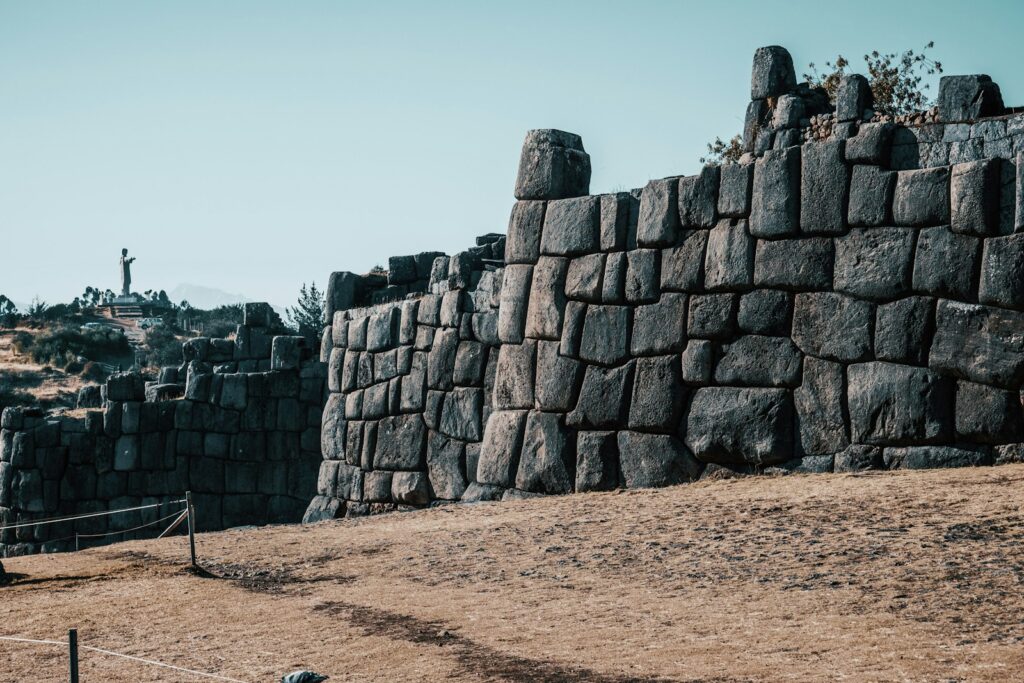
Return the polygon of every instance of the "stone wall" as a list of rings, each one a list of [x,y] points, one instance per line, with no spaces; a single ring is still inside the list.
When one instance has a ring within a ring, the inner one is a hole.
[[[170,513],[176,507],[165,504],[193,490],[199,530],[215,530],[241,525],[299,521],[316,488],[321,417],[325,392],[326,365],[308,358],[300,337],[271,336],[268,327],[270,307],[247,304],[246,324],[238,327],[235,340],[192,339],[184,345],[185,366],[163,370],[160,383],[146,383],[134,373],[115,374],[101,390],[102,410],[83,410],[84,415],[50,416],[10,407],[3,412],[0,435],[0,525],[161,503],[165,506],[133,513],[2,531],[0,555],[74,549],[76,534],[100,534],[132,528]],[[81,546],[159,534],[160,528],[152,527],[133,534],[81,539]],[[85,402],[96,399],[86,391]]]

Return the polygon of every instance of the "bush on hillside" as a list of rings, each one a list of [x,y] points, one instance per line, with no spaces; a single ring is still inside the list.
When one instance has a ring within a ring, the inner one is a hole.
[[[95,361],[105,356],[128,354],[131,350],[126,338],[120,331],[109,329],[87,329],[65,326],[45,330],[35,335],[28,332],[20,332],[14,336],[14,348],[20,353],[28,356],[36,363],[62,367],[77,360],[79,356]]]

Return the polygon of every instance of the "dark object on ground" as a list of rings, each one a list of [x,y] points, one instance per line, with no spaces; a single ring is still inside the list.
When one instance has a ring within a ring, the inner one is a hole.
[[[320,683],[328,679],[328,677],[308,670],[304,671],[299,670],[291,673],[282,678],[282,683]]]

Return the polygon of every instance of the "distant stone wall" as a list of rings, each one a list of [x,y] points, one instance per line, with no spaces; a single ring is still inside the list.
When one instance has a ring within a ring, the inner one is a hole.
[[[0,435],[0,527],[40,519],[164,503],[162,507],[127,514],[6,530],[0,536],[0,553],[4,556],[75,549],[75,534],[93,535],[133,528],[170,513],[167,501],[182,498],[186,490],[193,490],[199,530],[216,530],[241,525],[299,521],[316,488],[321,417],[325,392],[326,365],[306,356],[301,337],[271,336],[265,326],[269,309],[248,304],[246,324],[238,327],[235,340],[190,339],[184,346],[186,365],[161,372],[164,382],[145,385],[139,375],[127,372],[111,377],[98,397],[103,409],[86,411],[84,416],[48,416],[10,407],[3,412]],[[80,539],[81,547],[133,537],[152,537],[161,529],[152,527],[132,534]]]

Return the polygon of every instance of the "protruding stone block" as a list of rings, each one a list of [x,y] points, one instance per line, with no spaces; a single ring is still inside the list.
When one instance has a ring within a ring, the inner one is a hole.
[[[756,289],[741,296],[737,316],[737,324],[741,331],[750,334],[781,336],[789,336],[792,314],[792,295],[784,291],[769,289]]]
[[[928,297],[909,297],[878,306],[876,314],[874,341],[875,356],[880,360],[916,365],[926,365],[929,344],[934,327],[934,316],[935,300]]]
[[[686,444],[697,458],[705,462],[740,464],[769,464],[783,462],[791,458],[793,453],[793,409],[791,394],[785,389],[708,387],[696,390],[692,400],[687,425]]]
[[[968,301],[973,299],[978,280],[980,240],[970,236],[953,233],[947,225],[918,231],[913,277],[913,289],[918,292],[934,296],[947,297]]]
[[[805,354],[842,362],[855,362],[869,358],[872,351],[871,326],[874,318],[875,308],[873,304],[836,293],[797,293],[795,301],[792,339]]]
[[[515,481],[515,488],[526,491],[550,494],[561,494],[573,492],[575,477],[575,446],[561,422],[560,414],[530,411],[527,417],[523,441],[523,445]]]
[[[662,295],[657,303],[635,307],[631,339],[631,351],[634,356],[661,354],[679,351],[683,348],[686,338],[686,295],[666,292]]]
[[[529,130],[523,145],[516,182],[515,195],[517,199],[560,199],[588,195],[591,173],[591,163],[589,155],[585,152],[580,136],[553,129]]]
[[[1019,389],[1024,381],[1024,313],[945,300],[939,300],[936,313],[936,331],[929,355],[929,367],[952,374],[960,378],[1013,390]]]
[[[910,292],[916,231],[904,228],[868,228],[851,230],[848,234],[835,240],[835,260],[834,287],[836,291],[871,300],[889,300]]]
[[[540,254],[540,246],[545,214],[546,203],[542,201],[517,201],[513,208],[509,222],[505,252],[505,263],[510,264],[535,264]]]
[[[603,365],[613,365],[625,359],[629,354],[630,308],[623,306],[599,306],[593,305],[587,307],[580,348],[580,357],[586,361]]]
[[[800,229],[803,234],[841,234],[845,231],[850,171],[844,160],[844,140],[810,142],[802,146],[801,161],[800,217]]]
[[[993,236],[999,233],[999,220],[1000,162],[995,159],[980,160],[953,165],[950,181],[950,210],[951,230],[956,233],[979,236]]]
[[[572,259],[569,263],[566,279],[565,291],[569,298],[600,304],[602,296],[602,281],[605,268],[606,255],[602,253],[594,253]]]
[[[1009,443],[1019,441],[1024,435],[1024,415],[1019,391],[1010,392],[983,384],[961,381],[957,385],[955,408],[955,420],[957,436],[965,439],[985,443]]]
[[[681,356],[681,380],[688,384],[702,385],[709,384],[711,380],[713,357],[713,346],[711,341],[692,339],[687,344]]]
[[[755,254],[753,283],[759,287],[775,287],[792,290],[806,290],[827,289],[832,283],[834,263],[833,239],[812,237],[774,240],[758,240]]]
[[[849,442],[846,425],[845,392],[843,365],[808,356],[803,359],[802,383],[794,392],[794,401],[798,418],[800,438],[803,452],[812,455],[819,455],[836,453],[846,448]]]
[[[709,339],[723,339],[728,337],[732,334],[735,327],[735,318],[738,296],[734,294],[706,294],[691,296],[689,300],[687,331],[690,337]]]
[[[626,192],[620,192],[600,196],[600,246],[603,251],[616,251],[626,249],[631,229],[635,240],[636,223],[639,210],[639,200],[630,193]]]
[[[868,79],[860,74],[844,74],[840,79],[835,99],[836,109],[836,121],[858,121],[862,119],[865,110],[873,105],[873,98]]]
[[[982,261],[979,300],[983,303],[1020,310],[1024,310],[1024,232],[1010,236],[985,239]]]
[[[750,211],[751,194],[754,164],[723,164],[720,173],[720,184],[717,207],[717,211],[721,216],[739,218],[748,216]]]
[[[897,225],[918,227],[948,224],[950,217],[949,172],[947,167],[916,170],[898,171],[893,202],[893,218]]]
[[[426,430],[422,417],[418,414],[385,417],[377,424],[376,449],[373,461],[374,469],[411,470],[423,469],[423,456],[426,439]]]
[[[857,135],[846,140],[845,155],[847,163],[885,165],[889,160],[894,127],[893,123],[883,122],[881,123],[866,123],[858,127]]]
[[[536,342],[528,341],[522,345],[506,344],[499,348],[493,399],[493,406],[499,410],[532,408],[534,404],[534,386]]]
[[[428,442],[426,461],[429,482],[435,498],[446,500],[459,500],[466,490],[467,482],[465,476],[465,445],[461,442],[439,433],[431,433]]]
[[[856,165],[853,169],[851,179],[848,215],[849,224],[856,226],[879,226],[889,223],[897,172],[884,170],[876,166]]]
[[[536,395],[535,400],[537,409],[566,413],[573,408],[583,373],[583,367],[577,360],[559,355],[559,342],[539,341],[537,351]]]
[[[651,302],[657,300],[659,289],[659,271],[660,251],[652,249],[637,249],[628,252],[625,283],[625,297],[628,302],[633,303]]]
[[[444,401],[439,429],[444,435],[465,441],[479,441],[482,437],[481,419],[483,410],[483,389],[471,387],[455,387],[452,391],[448,392]]]
[[[528,338],[558,340],[561,336],[561,329],[566,300],[565,295],[565,286],[569,259],[545,256],[540,258],[533,270],[533,277],[527,313],[525,334]]]
[[[585,196],[575,198],[551,201],[547,204],[541,241],[541,254],[546,255],[564,256],[590,253],[598,250],[599,240],[599,196]]]
[[[714,376],[716,384],[746,386],[793,387],[800,384],[802,354],[788,337],[776,337],[756,335],[745,335],[722,347],[722,354],[715,369]]]
[[[527,410],[499,410],[492,413],[486,425],[477,471],[477,480],[480,484],[501,486],[507,488],[514,486],[519,463],[519,459]]]
[[[705,257],[705,286],[707,290],[732,290],[749,288],[753,282],[755,241],[748,233],[746,220],[733,221],[729,219],[722,219],[716,227],[709,232]]]
[[[986,116],[997,116],[1003,113],[1004,107],[999,87],[986,75],[966,75],[962,76],[941,76],[939,85],[938,104],[940,120],[948,123],[965,121],[970,122]]]
[[[430,484],[426,473],[419,471],[402,471],[393,473],[391,494],[394,501],[403,504],[417,506],[427,505],[430,501]]]
[[[703,467],[677,438],[669,435],[644,433],[632,431],[620,431],[617,436],[619,463],[624,483],[629,488],[661,487],[695,480],[699,477]]]
[[[302,351],[305,347],[305,339],[300,336],[277,336],[273,338],[271,356],[271,370],[297,370],[300,366]]]
[[[800,148],[793,147],[767,152],[755,162],[750,227],[750,233],[755,236],[772,238],[796,234],[799,225],[800,191],[801,178],[800,165]]]
[[[502,283],[498,316],[498,337],[501,342],[507,344],[517,344],[522,342],[525,337],[526,322],[533,272],[533,265],[509,265],[505,267]]]
[[[684,228],[709,228],[715,224],[715,217],[720,174],[719,166],[708,165],[703,168],[699,174],[680,178],[678,182],[678,207],[680,219],[680,225]]]
[[[882,445],[902,445],[936,443],[946,438],[952,433],[952,385],[949,380],[927,369],[882,362],[871,362],[851,365],[848,369],[848,403],[850,414],[852,442]]]
[[[628,420],[628,428],[643,431],[655,431],[673,433],[677,430],[682,411],[684,395],[677,356],[660,356],[651,358],[637,359]]]
[[[598,366],[587,366],[576,407],[567,417],[566,422],[569,426],[586,429],[616,428],[625,424],[633,381],[634,366],[632,362],[615,368],[605,368]]]
[[[910,469],[928,469],[982,466],[992,464],[992,455],[986,447],[968,445],[952,446],[943,446],[932,445],[928,446],[894,447],[883,449],[884,466],[889,470]]]
[[[615,431],[578,432],[576,449],[577,457],[575,489],[578,492],[609,490],[615,488],[619,482],[618,467],[619,456]]]
[[[637,241],[640,246],[668,246],[674,244],[679,228],[678,197],[678,181],[675,177],[666,179],[649,181],[641,193],[637,229]]]
[[[661,253],[660,273],[662,290],[687,292],[700,291],[704,281],[704,270],[705,252],[709,231],[705,230],[695,230],[683,232],[679,245],[663,249]]]
[[[796,78],[791,55],[786,49],[780,46],[765,46],[757,49],[754,55],[751,79],[751,99],[755,100],[778,96],[786,93],[796,87]]]

